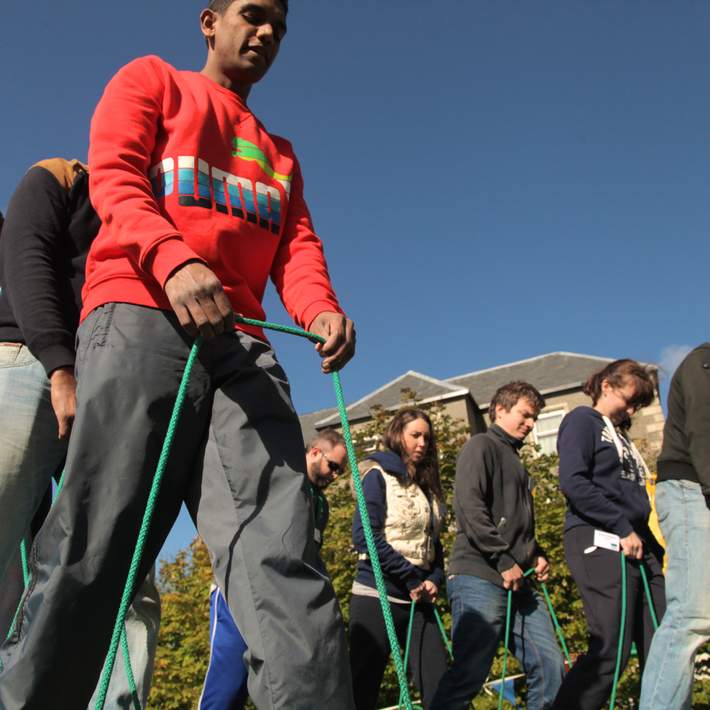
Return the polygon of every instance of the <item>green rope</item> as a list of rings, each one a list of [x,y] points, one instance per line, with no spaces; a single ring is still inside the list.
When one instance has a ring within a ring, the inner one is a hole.
[[[642,562],[640,566],[640,571],[646,597],[652,621],[654,627],[654,631],[658,629],[659,625],[648,580],[644,565]]]
[[[401,650],[398,642],[381,568],[378,557],[360,478],[358,474],[357,463],[339,372],[335,371],[331,374],[344,438],[359,512],[362,522],[364,535],[379,597],[385,625],[401,693],[406,710],[413,710],[408,688],[406,669],[402,661]],[[297,327],[277,324],[235,315],[236,322],[303,337],[317,343],[324,343],[326,339],[316,334]]]
[[[410,610],[404,656],[404,665],[406,669],[409,659],[410,645],[413,628],[414,617],[415,615],[416,603],[413,599],[410,603]],[[401,708],[404,702],[402,691],[400,689],[399,707]]]
[[[120,632],[130,600],[161,481],[164,472],[182,407],[192,367],[202,344],[200,336],[194,343],[185,368],[149,496],[120,606],[99,688],[95,710],[103,710],[108,683],[115,660]],[[357,468],[357,463],[339,373],[333,371],[332,376],[358,507],[362,521],[363,529],[383,612],[383,616],[405,709],[414,710],[409,694],[406,672],[397,639],[389,603],[362,488]],[[287,326],[236,316],[236,322],[303,337],[318,343],[324,343],[325,339],[318,335],[293,326]]]
[[[565,639],[564,634],[553,607],[550,596],[548,592],[547,585],[543,582],[541,586],[555,630],[561,645],[563,652],[568,664],[568,669],[572,668],[573,664]]]
[[[24,587],[25,589],[29,586],[30,580],[30,575],[28,561],[27,544],[25,539],[23,538],[20,544],[20,551],[22,570]]]
[[[406,710],[413,710],[412,702],[409,695],[406,670],[402,662],[401,653],[395,630],[382,572],[367,509],[363,490],[357,466],[357,462],[353,445],[339,373],[337,371],[332,374],[338,408],[351,470],[351,474],[369,556],[372,566],[385,624],[397,676]]]
[[[506,617],[504,640],[504,650],[502,671],[498,702],[498,710],[502,710],[504,698],[504,686],[507,669],[508,649],[510,633],[510,628],[512,605],[512,597],[513,591],[510,587],[507,594]],[[534,568],[530,568],[524,573],[523,577],[527,577],[534,573]]]
[[[202,337],[198,337],[192,347],[185,368],[174,406],[149,495],[120,604],[110,644],[98,690],[95,710],[103,710],[107,691],[128,607],[130,603],[150,524],[172,445],[173,440],[183,405],[192,369],[203,341]]]
[[[512,588],[509,588],[507,592],[506,619],[504,641],[504,650],[502,670],[501,683],[499,690],[498,706],[498,710],[501,710],[503,706],[504,694],[504,687],[507,668],[508,647],[510,631],[510,627],[512,603]]]
[[[452,646],[448,638],[443,622],[436,606],[437,605],[433,605],[435,618],[442,636],[443,641],[448,652],[450,658],[453,659],[453,655]]]
[[[121,631],[121,637],[120,641],[126,676],[131,694],[132,703],[135,710],[141,710],[141,705],[133,672],[130,659],[129,649],[125,623],[124,624]]]
[[[620,552],[621,574],[621,614],[620,627],[615,670],[611,696],[610,701],[609,710],[614,710],[616,699],[618,685],[621,669],[621,665],[623,650],[624,633],[625,629],[627,606],[627,573],[625,556],[623,552]]]
[[[131,694],[134,710],[141,710],[141,706],[136,685],[131,662],[126,632],[125,623],[121,633],[121,645],[125,671],[129,690]],[[26,590],[30,583],[31,579],[29,568],[26,541],[23,539],[20,546],[23,574],[24,588]],[[10,638],[14,631],[18,617],[24,601],[24,596],[20,601],[14,615],[6,640]],[[64,483],[66,470],[64,470],[57,485],[55,500],[62,488]],[[2,663],[0,663],[0,670],[2,670]]]

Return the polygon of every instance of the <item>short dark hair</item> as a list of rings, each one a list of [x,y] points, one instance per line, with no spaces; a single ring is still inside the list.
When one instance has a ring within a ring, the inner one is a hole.
[[[231,5],[235,0],[209,0],[207,8],[219,14],[223,14]],[[288,14],[288,0],[278,0],[284,9],[284,13]]]
[[[583,386],[583,392],[589,396],[595,406],[601,395],[602,384],[605,380],[613,387],[622,387],[633,382],[637,393],[629,403],[638,409],[650,405],[654,399],[657,386],[657,376],[655,370],[644,366],[635,360],[626,358],[617,360],[610,363],[605,367],[591,376]]]
[[[327,443],[332,447],[340,445],[345,446],[345,439],[339,432],[332,428],[326,428],[316,433],[306,448],[307,452],[316,447],[321,443]]]
[[[523,381],[514,381],[500,387],[494,394],[489,406],[489,414],[491,422],[495,422],[496,416],[496,406],[501,405],[507,413],[510,411],[520,399],[526,399],[530,402],[538,414],[545,405],[545,400],[537,389],[532,385]]]

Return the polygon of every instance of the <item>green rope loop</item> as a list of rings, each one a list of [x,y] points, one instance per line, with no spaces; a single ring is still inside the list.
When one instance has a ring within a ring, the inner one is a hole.
[[[159,488],[169,455],[176,426],[179,418],[192,368],[202,343],[200,336],[193,345],[185,368],[157,467],[137,541],[112,636],[111,642],[99,688],[95,710],[103,710],[108,684],[115,660],[120,633],[135,583],[135,579],[142,555]],[[406,673],[397,639],[388,599],[360,479],[358,474],[356,458],[339,373],[335,371],[332,376],[358,507],[362,521],[365,538],[372,565],[386,629],[391,649],[405,710],[414,710],[409,693]],[[235,315],[236,322],[303,337],[317,343],[324,343],[325,339],[318,335],[293,326],[285,326]]]

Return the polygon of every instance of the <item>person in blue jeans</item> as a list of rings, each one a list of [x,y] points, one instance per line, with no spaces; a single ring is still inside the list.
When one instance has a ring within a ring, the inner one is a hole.
[[[0,640],[5,640],[13,622],[24,584],[19,559],[20,541],[29,541],[46,516],[44,505],[54,479],[62,473],[75,411],[76,387],[74,368],[76,355],[74,342],[78,322],[86,256],[101,224],[89,200],[88,167],[76,160],[53,158],[34,164],[21,179],[10,201],[0,243],[0,452],[0,591]],[[137,591],[127,615],[126,628],[131,664],[140,703],[145,707],[150,688],[160,620],[160,600],[152,569]],[[126,676],[122,653],[118,655],[107,693],[106,710],[132,707],[133,699]],[[94,696],[87,706],[94,708]]]
[[[655,499],[660,526],[667,545],[668,561],[666,576],[667,611],[652,641],[642,680],[640,710],[690,710],[695,657],[698,647],[710,639],[710,568],[707,563],[707,551],[710,546],[710,343],[705,343],[692,351],[681,364],[672,379],[668,397],[668,416],[664,430],[663,448],[658,461],[658,474]]]
[[[523,575],[532,568],[538,581],[547,580],[550,566],[536,540],[530,477],[519,456],[519,451],[544,405],[544,399],[532,385],[524,382],[512,382],[498,389],[490,404],[491,427],[487,432],[473,436],[462,450],[457,461],[454,496],[457,531],[448,570],[447,589],[452,611],[453,664],[441,680],[430,710],[464,710],[483,686],[504,633],[508,592],[512,590],[512,622],[509,649],[522,665],[527,676],[528,710],[542,710],[551,706],[563,678],[563,661],[545,603]]]
[[[248,670],[243,658],[247,645],[230,611],[223,591],[213,584],[210,593],[210,660],[197,710],[242,710],[248,697],[247,686]],[[328,428],[317,433],[306,449],[306,466],[313,512],[313,534],[316,545],[321,549],[329,516],[329,503],[323,491],[342,473],[347,462],[347,452],[343,436],[333,429]],[[216,454],[212,441],[208,441],[205,465],[211,465],[211,457]]]

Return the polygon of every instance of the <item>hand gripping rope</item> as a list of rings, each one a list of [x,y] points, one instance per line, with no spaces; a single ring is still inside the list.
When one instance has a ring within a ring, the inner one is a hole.
[[[186,364],[153,480],[124,589],[98,691],[95,710],[103,710],[108,686],[128,608],[132,597],[137,574],[160,487],[170,453],[175,432],[182,409],[193,366],[203,342],[202,337],[198,337],[192,347]],[[333,371],[332,376],[358,507],[362,521],[365,538],[373,570],[401,693],[402,705],[406,710],[414,710],[409,694],[406,672],[396,635],[381,568],[368,515],[351,435],[339,373]],[[303,337],[315,342],[324,343],[325,339],[318,335],[293,326],[287,326],[236,316],[236,322]]]

